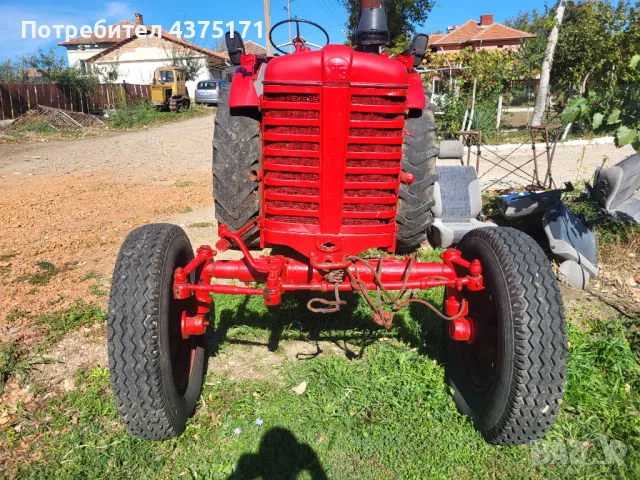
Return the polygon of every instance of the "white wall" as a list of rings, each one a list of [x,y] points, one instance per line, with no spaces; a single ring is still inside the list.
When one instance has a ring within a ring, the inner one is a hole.
[[[85,49],[79,49],[80,45],[74,45],[66,46],[67,50],[67,57],[68,63],[70,67],[79,67],[79,60],[85,60],[99,53],[112,44],[91,44],[89,45],[84,45]]]
[[[119,83],[125,82],[135,84],[151,84],[155,70],[159,67],[172,65],[169,57],[170,53],[161,48],[152,46],[143,48],[123,49],[113,52],[109,55],[97,60],[94,64],[97,67],[104,69],[109,69],[116,63],[118,67],[118,76],[116,80],[111,79],[112,82]],[[190,97],[194,97],[197,82],[215,78],[219,78],[219,73],[215,71],[210,72],[206,67],[206,57],[203,55],[195,58],[201,61],[201,67],[199,72],[195,81],[186,82],[186,86]],[[112,58],[110,57],[117,55],[117,57]]]

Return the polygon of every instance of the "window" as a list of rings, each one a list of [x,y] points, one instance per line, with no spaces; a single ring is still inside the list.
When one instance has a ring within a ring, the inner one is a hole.
[[[113,71],[109,71],[111,72],[108,72],[108,79],[113,81],[117,80],[118,75],[117,72]]]
[[[85,60],[79,60],[79,66],[81,71],[85,73],[87,72],[87,64]]]
[[[166,83],[170,83],[174,81],[173,71],[160,71],[159,74],[159,78],[160,82]]]
[[[219,87],[223,87],[226,85],[226,81],[222,80],[211,80],[207,81],[202,81],[198,83],[197,88],[197,89],[202,90],[213,90],[218,89],[218,85]]]
[[[227,73],[226,78],[227,76],[227,81],[232,81],[233,79],[233,74],[231,73]]]

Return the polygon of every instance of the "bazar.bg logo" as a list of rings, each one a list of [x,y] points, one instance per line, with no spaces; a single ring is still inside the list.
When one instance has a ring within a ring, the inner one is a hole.
[[[106,25],[106,19],[101,19],[93,25],[84,25],[79,28],[74,25],[66,25],[58,24],[54,25],[38,24],[34,21],[22,21],[22,38],[41,38],[46,39],[51,37],[67,41],[78,36],[85,38],[115,38],[154,35],[161,38],[163,30],[160,25],[145,26],[145,25],[124,24]],[[204,20],[195,22],[191,21],[175,21],[168,33],[176,37],[188,39],[198,36],[202,39],[207,38],[222,38],[225,33],[224,26],[233,36],[237,26],[241,28],[240,37],[246,38],[250,28],[255,28],[257,32],[256,36],[261,39],[263,35],[263,21],[254,22],[248,21],[229,22]]]
[[[556,440],[536,443],[531,446],[532,463],[536,466],[545,465],[570,465],[579,466],[614,465],[625,466],[624,459],[628,451],[627,445],[620,441],[598,434],[595,439],[590,441],[572,440]]]

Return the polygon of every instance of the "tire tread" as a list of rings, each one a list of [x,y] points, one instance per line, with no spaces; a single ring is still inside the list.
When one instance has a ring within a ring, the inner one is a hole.
[[[564,309],[558,283],[549,261],[540,247],[531,237],[511,228],[482,228],[469,232],[459,247],[463,250],[466,237],[479,237],[485,240],[497,254],[507,282],[514,326],[514,368],[506,409],[497,423],[483,433],[490,443],[505,445],[518,445],[532,442],[542,437],[550,428],[559,412],[565,388],[568,351]]]
[[[166,224],[153,224],[134,229],[124,241],[117,258],[112,284],[108,311],[107,342],[112,391],[120,418],[129,432],[137,437],[149,440],[162,440],[178,436],[185,428],[172,413],[171,408],[164,394],[159,350],[158,311],[163,254],[174,237],[185,234],[178,226]]]

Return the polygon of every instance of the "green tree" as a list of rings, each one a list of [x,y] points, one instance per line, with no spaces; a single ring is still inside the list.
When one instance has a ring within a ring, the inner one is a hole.
[[[423,63],[426,73],[423,78],[428,85],[436,75],[447,87],[437,101],[443,114],[439,119],[439,131],[449,136],[461,128],[465,110],[470,107],[474,79],[476,84],[476,102],[474,120],[474,127],[487,131],[494,130],[498,97],[505,92],[511,81],[528,77],[529,69],[522,50],[483,50],[475,51],[469,47],[459,52],[447,54],[440,54],[429,51]],[[485,120],[481,126],[481,119]]]
[[[48,52],[44,52],[41,48],[36,55],[24,57],[24,64],[30,68],[36,69],[42,76],[44,83],[52,83],[61,86],[69,86],[77,88],[81,91],[87,93],[94,93],[99,82],[97,75],[86,72],[77,67],[69,67],[66,63],[65,59],[56,55],[55,51],[52,47]]]
[[[437,76],[447,82],[450,76],[452,81],[460,92],[470,92],[475,78],[477,86],[477,98],[485,100],[497,101],[497,97],[506,90],[512,80],[528,77],[529,70],[523,50],[482,50],[474,51],[470,46],[458,52],[444,55],[433,52],[428,52],[423,63],[427,71],[423,78],[428,84],[433,77]]]
[[[570,0],[567,6],[566,17],[563,23],[551,74],[556,93],[574,94],[583,94],[589,87],[600,88],[616,84],[620,72],[628,71],[628,63],[631,57],[631,51],[623,52],[629,42],[627,28],[632,8],[627,1],[622,0],[615,5],[608,0],[591,0],[580,2]]]
[[[630,60],[637,51],[637,47],[640,43],[640,0],[632,4],[625,0],[614,3],[610,0],[587,0],[583,1],[569,0],[566,5],[566,10],[559,34],[557,46],[554,56],[550,80],[553,93],[563,102],[569,97],[583,93],[589,89],[614,88],[617,83],[638,83],[640,79],[638,71],[629,67]],[[550,32],[554,25],[553,12],[548,9],[542,13],[535,10],[522,13],[506,21],[507,25],[525,31],[536,34],[538,38],[526,42],[527,57],[530,58],[533,72],[538,72],[544,56],[544,49]]]
[[[27,83],[28,81],[27,69],[25,67],[24,62],[7,60],[0,64],[0,83]]]
[[[537,36],[535,38],[527,40],[524,44],[524,57],[530,66],[532,72],[539,72],[547,43],[548,35],[550,29],[549,20],[549,11],[540,12],[535,9],[530,12],[520,12],[517,16],[510,18],[505,21],[505,25]]]
[[[168,54],[171,60],[171,65],[177,67],[182,68],[185,76],[185,81],[194,81],[198,76],[198,74],[203,67],[203,59],[194,56],[193,52],[177,46],[175,46]]]
[[[387,0],[382,3],[387,13],[387,19],[390,35],[391,45],[399,49],[403,49],[407,47],[411,36],[415,31],[415,25],[424,23],[428,17],[429,13],[436,4],[436,0]],[[348,41],[351,45],[355,43],[354,38],[359,21],[360,15],[360,0],[341,0],[347,10],[348,15],[347,28],[349,35]]]
[[[640,86],[632,84],[630,85],[621,85],[611,88],[589,91],[586,96],[573,98],[563,110],[562,117],[565,124],[577,122],[584,127],[597,133],[609,133],[614,135],[618,147],[630,144],[638,151],[640,151]],[[640,54],[635,54],[626,66],[629,71],[640,75]],[[636,48],[640,50],[640,45]]]

